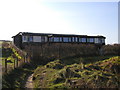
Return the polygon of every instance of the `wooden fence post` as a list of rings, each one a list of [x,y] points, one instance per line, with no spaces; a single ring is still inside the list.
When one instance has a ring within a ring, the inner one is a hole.
[[[27,61],[27,55],[25,55],[25,64]]]
[[[16,67],[18,67],[18,58],[16,58]]]
[[[23,56],[23,61],[25,64],[25,56]]]
[[[28,63],[28,55],[24,56],[26,57],[26,63]]]
[[[24,57],[24,63],[26,63],[26,54]]]
[[[15,66],[16,62],[15,64],[15,58],[14,61],[14,68],[15,70]]]
[[[7,73],[7,59],[5,59],[5,73]]]

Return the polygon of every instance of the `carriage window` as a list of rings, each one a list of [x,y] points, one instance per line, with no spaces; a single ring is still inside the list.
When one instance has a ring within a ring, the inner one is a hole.
[[[72,42],[74,42],[75,41],[73,36],[72,38]]]
[[[102,43],[102,39],[100,37],[98,40],[98,43]]]
[[[54,42],[59,42],[59,37],[54,37]]]
[[[71,37],[69,37],[69,42],[71,42]]]
[[[102,43],[105,43],[105,39],[103,37],[102,39]]]
[[[82,41],[80,37],[78,41],[79,42],[81,42]]]
[[[90,38],[89,41],[90,42],[94,42],[94,38]]]
[[[27,36],[24,36],[24,41],[28,40],[27,39]]]
[[[26,41],[26,36],[25,37],[24,35],[23,40]]]
[[[99,43],[98,38],[95,38],[95,43]]]
[[[77,39],[79,38],[75,37],[75,42],[79,41]]]
[[[86,42],[86,38],[82,38],[82,42]]]
[[[33,36],[29,36],[28,39],[29,42],[32,42],[33,40]]]
[[[62,37],[59,37],[59,41],[62,42]]]
[[[63,42],[68,42],[68,37],[63,37]]]

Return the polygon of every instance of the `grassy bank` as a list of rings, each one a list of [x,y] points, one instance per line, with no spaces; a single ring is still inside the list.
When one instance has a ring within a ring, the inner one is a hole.
[[[28,76],[32,73],[33,73],[34,67],[32,65],[28,64],[24,64],[23,66],[15,69],[6,74],[3,75],[2,80],[2,88],[24,88],[24,86]]]
[[[105,57],[101,57],[101,60],[93,60],[93,62],[92,63],[88,61],[87,63],[86,58],[83,58],[81,59],[83,60],[76,60],[77,59],[72,60],[71,59],[69,63],[68,59],[67,62],[62,60],[57,60],[50,62],[47,64],[43,66],[39,66],[35,71],[34,69],[34,77],[33,75],[34,87],[37,88],[119,88],[120,86],[120,75],[119,71],[120,67],[120,57],[116,56],[117,57],[113,57],[109,56],[112,58]],[[75,64],[75,60],[78,61]],[[100,57],[95,57],[98,58],[100,59]],[[92,58],[91,56],[90,60]],[[106,58],[108,59],[103,59]],[[84,60],[84,59],[85,59],[85,63]],[[95,58],[94,56],[93,58]],[[74,63],[72,62],[74,61]]]
[[[13,48],[13,44],[10,42],[2,42],[2,47],[0,49],[1,53],[2,51],[0,58],[1,59],[0,62],[2,65],[2,70],[4,74],[6,68],[8,73],[10,71],[15,68],[14,67],[14,66],[18,67],[19,66],[23,63],[24,57],[23,58],[24,54],[22,51],[21,53],[19,49],[18,51],[14,46]],[[18,64],[16,66],[15,62],[16,64],[18,60]]]

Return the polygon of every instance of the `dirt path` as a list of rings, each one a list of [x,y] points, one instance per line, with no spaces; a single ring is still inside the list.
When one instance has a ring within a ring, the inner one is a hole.
[[[33,79],[33,74],[31,74],[28,78],[25,85],[25,88],[33,88],[33,84],[32,77]]]

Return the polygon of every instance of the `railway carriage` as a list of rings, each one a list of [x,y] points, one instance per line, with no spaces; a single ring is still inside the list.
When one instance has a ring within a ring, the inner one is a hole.
[[[105,37],[103,36],[93,36],[81,35],[65,34],[58,34],[42,33],[37,33],[23,32],[19,32],[18,34],[12,37],[13,39],[13,43],[18,47],[22,49],[24,49],[24,45],[29,44],[37,44],[52,43],[71,43],[75,44],[73,43],[84,44],[94,44],[100,46],[105,45]]]

